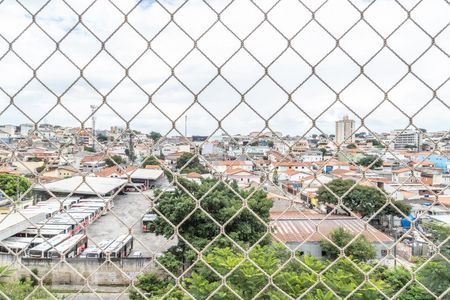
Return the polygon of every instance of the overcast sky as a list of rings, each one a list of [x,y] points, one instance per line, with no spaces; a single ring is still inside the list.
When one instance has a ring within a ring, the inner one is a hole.
[[[218,12],[223,11],[218,22],[216,13],[202,1],[190,0],[180,8],[183,1],[173,0],[160,1],[164,7],[150,0],[136,5],[136,1],[128,0],[113,1],[117,8],[105,0],[97,1],[85,11],[92,1],[71,0],[72,10],[61,1],[52,1],[41,9],[47,1],[30,0],[20,1],[28,10],[12,0],[0,2],[0,106],[2,110],[0,122],[18,124],[31,121],[9,103],[12,97],[15,104],[33,120],[69,126],[80,125],[74,116],[83,121],[89,117],[91,105],[97,105],[97,128],[108,128],[112,125],[124,126],[124,122],[117,114],[130,121],[131,128],[147,132],[154,130],[168,133],[174,120],[178,129],[184,133],[184,116],[188,114],[188,134],[210,135],[219,125],[206,109],[220,120],[227,115],[220,125],[229,133],[246,133],[263,129],[268,118],[270,127],[285,134],[302,135],[312,127],[311,118],[317,118],[316,125],[325,132],[333,133],[336,119],[346,115],[358,120],[354,113],[365,117],[386,97],[414,119],[414,124],[429,131],[449,129],[450,84],[449,80],[450,68],[450,4],[443,0],[426,0],[416,6],[418,1],[408,0],[399,1],[404,7],[391,0],[361,1],[330,0],[315,13],[316,21],[311,21],[312,12],[320,6],[320,1],[282,0],[271,9],[275,1],[257,0],[258,7],[246,0],[237,0],[225,8],[228,0],[206,1]],[[408,118],[392,104],[386,101],[365,119],[365,125],[376,132],[408,127]],[[363,10],[369,5],[362,22],[357,8]],[[178,25],[170,23],[170,12],[177,11],[173,19]],[[57,103],[57,96],[74,117]],[[414,21],[408,20],[406,10],[412,10],[411,17]],[[124,15],[119,9],[128,14],[128,24],[124,22]],[[59,42],[59,50],[46,60],[56,47]],[[83,69],[83,78],[79,78],[80,71],[74,64]],[[31,14],[36,14],[36,24],[32,23]],[[336,48],[336,38],[340,38],[340,48]],[[266,22],[262,11],[269,11]],[[101,103],[104,96],[110,107]],[[77,13],[83,13],[81,25]],[[151,50],[143,37],[151,41]],[[101,41],[105,41],[105,50],[101,50]],[[315,66],[316,75],[312,75],[311,66]],[[35,80],[31,68],[37,69]],[[412,65],[410,74],[406,63]],[[386,47],[382,37],[388,38]],[[392,33],[405,20],[400,29]],[[198,49],[193,49],[196,39]],[[126,78],[124,68],[129,68]],[[433,88],[438,98],[433,98]],[[196,98],[198,102],[189,108]],[[265,75],[265,66],[270,77]],[[48,91],[39,80],[52,91]]]

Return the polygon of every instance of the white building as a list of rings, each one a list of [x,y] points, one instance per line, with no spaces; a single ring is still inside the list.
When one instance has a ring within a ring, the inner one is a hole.
[[[405,149],[411,147],[415,150],[419,150],[422,144],[422,136],[420,132],[416,130],[403,130],[399,129],[401,130],[396,130],[392,131],[390,135],[390,139],[394,141],[393,142],[394,149]]]
[[[355,121],[348,118],[350,117],[346,116],[343,116],[345,117],[341,120],[336,121],[335,140],[337,144],[346,143],[354,143],[355,141],[355,137],[354,133],[355,127]]]
[[[23,136],[28,136],[29,132],[33,130],[34,126],[31,124],[21,124],[20,126],[19,124],[20,130],[20,135]]]

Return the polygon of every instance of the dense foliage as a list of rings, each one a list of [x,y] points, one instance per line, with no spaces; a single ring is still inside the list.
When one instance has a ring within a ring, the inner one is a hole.
[[[0,175],[0,189],[8,196],[14,199],[16,199],[30,188],[31,184],[30,180],[22,176],[11,174],[3,173],[1,174]]]
[[[152,139],[155,142],[157,142],[162,136],[159,132],[151,131],[149,135],[148,133],[148,137]]]
[[[326,252],[328,258],[335,259],[339,256],[340,252],[339,248],[335,246],[336,245],[342,248],[349,245],[345,250],[345,254],[353,259],[360,261],[367,261],[375,258],[376,252],[374,246],[366,239],[364,235],[360,235],[352,242],[351,242],[354,236],[351,232],[341,227],[339,227],[330,233],[329,239],[335,244],[334,246],[330,241],[324,239],[321,241],[321,245],[322,249]]]
[[[197,299],[205,299],[213,294],[210,299],[238,299],[230,289],[244,299],[251,299],[256,296],[256,299],[288,299],[288,295],[295,298],[318,300],[345,298],[352,293],[351,299],[386,299],[378,290],[390,297],[394,296],[398,299],[404,300],[435,299],[426,290],[417,283],[411,282],[411,271],[401,267],[393,268],[360,262],[353,263],[346,259],[339,259],[330,266],[331,261],[318,259],[308,256],[303,256],[292,259],[288,250],[279,244],[256,246],[249,254],[250,260],[245,259],[244,254],[238,250],[228,247],[215,247],[207,251],[203,259],[210,267],[203,263],[199,263],[182,279],[182,287]],[[167,299],[191,299],[179,288],[171,290],[174,286],[174,281],[168,277],[151,273],[139,277],[136,287],[150,299],[161,299],[163,295],[168,295]],[[418,272],[417,280],[425,284],[429,274],[424,272]],[[360,271],[367,272],[373,270],[369,275],[370,284],[364,282],[365,275]],[[433,282],[443,287],[447,282],[441,282],[433,275]],[[130,299],[143,299],[139,293],[133,292]],[[221,285],[221,276],[226,276],[227,287]],[[273,275],[273,284],[266,287],[269,283],[267,275]],[[429,286],[432,291],[437,291],[434,287]],[[322,283],[317,283],[319,276]],[[317,274],[323,271],[322,276]]]
[[[217,224],[224,225],[225,233],[236,242],[244,246],[253,244],[263,237],[267,230],[266,225],[259,220],[259,218],[268,224],[269,218],[269,210],[272,205],[272,201],[268,199],[264,191],[244,190],[240,189],[235,182],[230,182],[229,187],[224,183],[214,179],[203,180],[201,185],[179,178],[178,179],[183,188],[179,187],[173,192],[160,195],[156,209],[175,226],[181,224],[178,230],[179,234],[187,240],[198,250],[203,249],[209,242],[220,234],[220,228]],[[173,248],[167,255],[188,261],[193,253],[181,240],[177,247]],[[156,225],[156,233],[169,239],[173,234],[175,228],[160,216]],[[195,199],[199,199],[202,210],[196,208],[196,202],[186,191],[190,193]],[[223,236],[218,242],[223,244],[230,243],[228,239]],[[243,199],[248,199],[248,208],[243,208]],[[181,251],[184,257],[179,257]],[[173,264],[177,265],[171,260]]]
[[[357,164],[361,166],[368,167],[370,166],[370,169],[374,169],[379,168],[383,166],[383,160],[377,156],[375,155],[368,155],[363,157],[357,161]]]
[[[346,194],[343,199],[343,204],[354,212],[361,214],[363,216],[370,216],[375,213],[387,203],[386,197],[378,188],[358,184],[354,187],[356,181],[349,179],[336,179],[323,186],[318,189],[318,198],[322,203],[337,204],[338,202],[337,196],[341,197]],[[400,201],[391,201],[403,214],[408,215],[410,211],[410,206]],[[402,215],[393,207],[390,205],[382,210],[381,214],[390,214],[402,217]],[[333,193],[328,190],[329,188]]]
[[[198,156],[194,157],[194,153],[184,153],[177,159],[176,164],[176,168],[181,171],[179,172],[182,173],[186,173],[195,172],[201,174],[208,173],[208,171],[200,162]]]
[[[122,157],[118,155],[114,155],[109,158],[105,159],[105,162],[108,167],[114,166],[116,165],[120,165],[124,163],[124,161]]]

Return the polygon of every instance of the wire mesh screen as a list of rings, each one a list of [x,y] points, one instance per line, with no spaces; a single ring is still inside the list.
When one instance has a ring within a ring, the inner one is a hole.
[[[299,0],[119,0],[0,0],[0,299],[450,299],[450,138],[449,134],[450,72],[450,5],[449,1],[339,0],[321,1]]]

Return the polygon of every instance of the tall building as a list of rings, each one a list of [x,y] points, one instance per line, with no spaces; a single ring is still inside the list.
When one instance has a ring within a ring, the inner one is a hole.
[[[335,140],[337,144],[344,143],[354,143],[355,141],[355,136],[354,132],[355,128],[355,121],[350,119],[349,118],[348,116],[344,116],[342,120],[340,120],[336,121]]]

